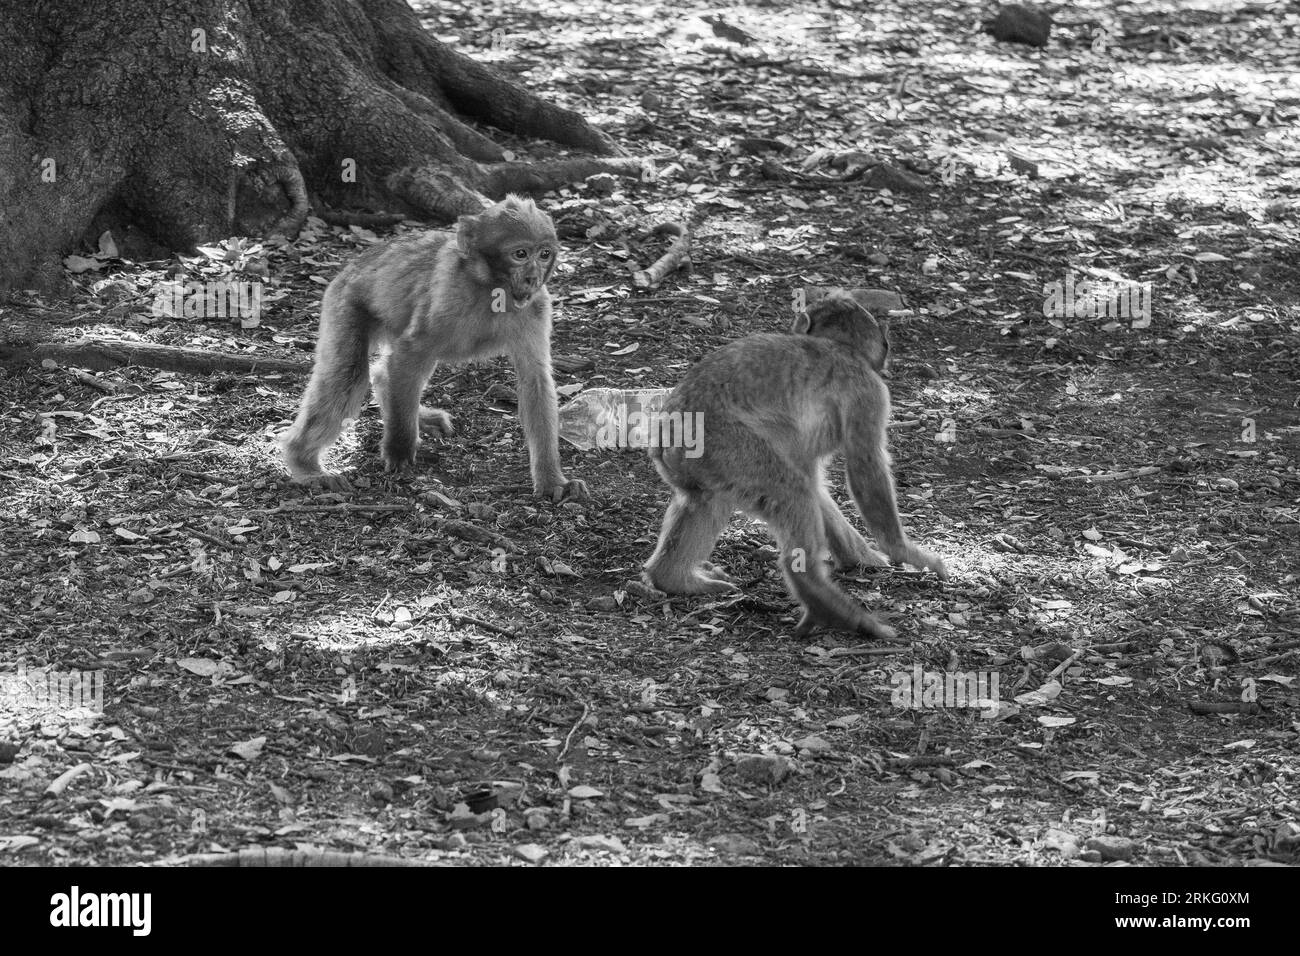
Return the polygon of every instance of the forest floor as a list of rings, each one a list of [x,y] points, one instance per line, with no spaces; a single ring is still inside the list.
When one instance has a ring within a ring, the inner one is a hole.
[[[909,308],[892,318],[895,459],[901,508],[914,537],[946,558],[952,581],[900,570],[843,575],[838,580],[912,642],[885,649],[828,631],[801,642],[764,527],[737,515],[713,557],[746,585],[739,598],[666,598],[638,586],[668,495],[641,451],[564,451],[567,472],[589,482],[595,501],[554,506],[529,497],[523,435],[496,387],[514,385],[504,360],[436,375],[429,397],[456,415],[460,438],[426,450],[416,479],[386,480],[375,457],[379,421],[372,407],[331,456],[355,481],[352,496],[310,495],[287,483],[271,438],[294,415],[300,375],[188,375],[135,368],[100,374],[98,389],[54,366],[0,375],[1,664],[100,673],[104,711],[89,718],[19,705],[11,687],[0,714],[0,863],[158,863],[237,851],[372,854],[454,864],[838,864],[1203,865],[1300,862],[1300,358],[1298,14],[1259,4],[1074,5],[1045,50],[997,43],[978,30],[976,5],[879,2],[867,14],[833,3],[731,5],[724,18],[757,42],[730,42],[678,4],[585,2],[519,12],[506,5],[439,3],[427,25],[601,124],[634,154],[677,154],[654,181],[594,184],[542,197],[563,235],[554,352],[593,362],[560,387],[670,387],[698,357],[741,334],[787,328],[795,291],[820,284],[898,290]],[[79,281],[74,309],[86,333],[306,360],[324,283],[374,235],[315,222],[292,244],[231,244],[179,263],[184,277],[210,280],[264,262],[271,278],[259,324],[150,315],[165,264],[122,264]],[[668,219],[692,224],[694,265],[646,296],[631,291],[627,268],[663,251],[648,229]],[[902,705],[894,686],[918,672],[996,676],[1000,705],[983,713],[950,698]],[[1043,314],[1053,282],[1137,282],[1120,316]],[[553,155],[545,144],[516,142],[521,155]],[[878,189],[881,161],[899,188]]]

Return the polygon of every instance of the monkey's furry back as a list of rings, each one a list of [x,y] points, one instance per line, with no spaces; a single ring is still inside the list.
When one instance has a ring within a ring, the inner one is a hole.
[[[747,443],[760,442],[786,449],[790,435],[801,436],[801,447],[791,450],[797,455],[815,457],[843,444],[847,429],[834,396],[866,391],[862,399],[883,410],[887,421],[889,402],[888,388],[862,355],[840,343],[809,335],[774,333],[758,333],[733,341],[703,358],[687,372],[663,406],[664,412],[702,413],[703,459],[709,458],[711,443],[716,453],[735,454]],[[651,458],[672,463],[680,458],[681,449],[651,449]]]

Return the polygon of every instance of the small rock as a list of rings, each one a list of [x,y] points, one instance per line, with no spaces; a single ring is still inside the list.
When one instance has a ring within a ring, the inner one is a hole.
[[[590,192],[598,196],[610,196],[617,187],[617,182],[611,174],[601,173],[586,178],[585,185]]]
[[[616,611],[618,608],[618,602],[613,596],[597,596],[587,601],[585,606],[591,610],[606,612]]]
[[[640,100],[641,108],[649,112],[657,110],[661,108],[663,104],[663,98],[658,94],[651,90],[647,90],[642,93]]]
[[[154,592],[147,588],[143,587],[132,592],[129,597],[130,602],[134,604],[147,604],[152,602],[156,599]]]
[[[1095,863],[1101,862],[1102,858],[1101,854],[1094,850],[1085,850],[1079,854],[1079,859],[1084,862]]]
[[[793,744],[796,749],[816,753],[821,753],[828,752],[833,749],[830,744],[821,737],[815,735],[811,735],[794,741]]]
[[[527,812],[525,816],[525,824],[528,830],[539,831],[547,829],[550,825],[549,816],[546,810],[540,809],[535,809]]]
[[[731,833],[717,836],[710,839],[708,844],[727,856],[752,856],[761,855],[762,851],[760,845],[753,839],[742,834]]]
[[[1102,860],[1131,860],[1137,848],[1136,842],[1127,838],[1115,836],[1098,836],[1088,840],[1085,846],[1085,851],[1093,851],[1099,854]]]
[[[716,773],[705,771],[701,776],[700,785],[700,789],[706,792],[717,794],[725,794],[725,789],[722,784],[720,776]]]
[[[7,742],[0,742],[0,763],[11,763],[19,752],[19,745]]]
[[[1068,832],[1057,829],[1049,829],[1043,837],[1042,842],[1044,848],[1059,851],[1064,859],[1070,859],[1080,855],[1080,849],[1074,836]]]
[[[615,853],[626,853],[626,848],[619,838],[596,834],[577,837],[572,840],[572,844],[588,849],[604,850]]]
[[[1032,6],[1020,4],[1010,4],[1000,8],[994,18],[986,24],[986,29],[998,42],[1010,42],[1039,47],[1046,47],[1052,24],[1052,17],[1044,11]]]
[[[784,757],[773,755],[752,755],[739,759],[736,764],[737,773],[744,781],[772,786],[779,784],[792,771],[792,763]]]
[[[779,162],[771,157],[767,157],[762,160],[760,170],[760,174],[763,179],[771,181],[780,182],[789,181],[792,177],[792,173],[788,170]]]
[[[549,855],[548,851],[543,847],[539,845],[530,843],[516,846],[513,851],[516,856],[530,863],[535,864],[540,862]]]

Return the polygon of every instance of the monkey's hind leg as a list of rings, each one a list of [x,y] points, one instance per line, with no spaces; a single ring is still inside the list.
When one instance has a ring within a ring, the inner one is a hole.
[[[413,349],[395,349],[391,353],[380,357],[371,367],[371,377],[380,406],[384,425],[381,454],[386,471],[403,474],[413,467],[420,442],[421,409],[420,398],[434,363]]]
[[[730,578],[706,561],[734,509],[730,501],[715,495],[698,491],[687,492],[674,487],[674,496],[666,512],[655,552],[645,564],[645,582],[662,591],[677,594],[723,593],[738,590]]]
[[[367,361],[368,337],[364,328],[347,314],[337,314],[332,322],[323,320],[314,368],[295,421],[279,438],[281,452],[294,483],[318,483],[331,490],[349,491],[348,482],[342,476],[324,471],[320,461],[323,451],[337,439],[345,419],[355,418],[362,408],[368,389]]]
[[[754,512],[767,522],[777,538],[780,553],[779,562],[788,590],[803,605],[804,613],[795,630],[795,637],[806,637],[815,626],[826,626],[864,634],[880,640],[890,640],[896,637],[895,630],[879,621],[832,582],[821,556],[825,552],[824,517],[818,505],[815,489],[790,485],[773,485],[755,504]]]
[[[897,510],[889,457],[877,438],[851,435],[846,448],[846,476],[849,489],[868,527],[890,559],[897,563],[905,562],[918,568],[934,570],[941,580],[947,580],[949,575],[943,560],[931,552],[914,544],[903,531]]]

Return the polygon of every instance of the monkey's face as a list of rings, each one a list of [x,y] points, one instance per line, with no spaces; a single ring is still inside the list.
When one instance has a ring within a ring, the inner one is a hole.
[[[552,242],[539,241],[531,242],[521,240],[503,245],[499,250],[500,260],[494,272],[499,279],[501,286],[508,289],[515,309],[523,309],[546,284],[554,268],[558,251],[557,245]]]
[[[475,279],[492,290],[494,311],[506,312],[524,309],[545,286],[555,267],[559,249],[556,233],[550,217],[536,208],[532,201],[510,196],[478,215],[460,218],[457,231],[459,249]]]

